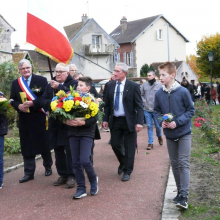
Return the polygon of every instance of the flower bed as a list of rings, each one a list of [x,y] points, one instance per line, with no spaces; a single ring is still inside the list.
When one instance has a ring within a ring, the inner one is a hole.
[[[219,121],[220,113],[219,111],[215,111],[215,107],[207,104],[205,100],[202,99],[201,101],[197,101],[195,104],[195,109],[196,111],[195,116],[195,121],[194,123],[197,128],[201,130],[202,134],[203,137],[206,138],[212,147],[212,152],[209,153],[219,152],[220,142],[220,126]]]

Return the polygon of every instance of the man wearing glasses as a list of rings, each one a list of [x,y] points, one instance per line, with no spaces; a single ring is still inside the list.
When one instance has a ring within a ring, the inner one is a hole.
[[[21,151],[24,162],[24,177],[19,180],[20,184],[28,181],[34,179],[34,175],[36,166],[35,161],[35,157],[37,154],[41,154],[43,159],[43,164],[45,168],[45,176],[48,176],[52,174],[52,170],[51,167],[53,162],[52,161],[51,155],[48,142],[48,138],[46,130],[46,116],[44,111],[39,108],[35,108],[31,106],[26,106],[22,101],[20,93],[26,94],[27,100],[33,100],[33,102],[37,101],[42,95],[47,85],[47,81],[45,77],[39,76],[32,73],[32,69],[31,64],[29,60],[23,59],[18,63],[18,68],[21,75],[22,76],[12,82],[10,99],[14,100],[10,103],[19,114],[19,128]]]
[[[58,186],[66,184],[66,188],[73,188],[75,181],[72,165],[71,153],[70,148],[68,136],[68,126],[59,121],[51,117],[49,119],[49,137],[50,149],[54,149],[55,155],[55,159],[56,159],[55,163],[59,177],[53,184],[54,186]],[[50,111],[50,104],[52,99],[56,94],[59,90],[63,90],[66,92],[70,91],[70,85],[76,89],[77,85],[77,81],[72,78],[69,73],[69,68],[65,63],[60,63],[56,65],[55,72],[55,76],[54,80],[51,80],[47,86],[44,93],[40,99],[32,103],[28,102],[24,103],[30,106],[30,105],[34,104],[34,108],[43,108],[48,111]]]

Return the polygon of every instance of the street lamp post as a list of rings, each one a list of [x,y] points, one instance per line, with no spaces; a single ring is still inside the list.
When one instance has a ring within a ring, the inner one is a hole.
[[[213,104],[213,100],[212,85],[212,75],[213,61],[214,58],[213,53],[211,50],[208,55],[208,58],[210,62],[210,66],[211,76],[211,83],[210,94],[211,92],[210,96],[210,100],[211,106]]]

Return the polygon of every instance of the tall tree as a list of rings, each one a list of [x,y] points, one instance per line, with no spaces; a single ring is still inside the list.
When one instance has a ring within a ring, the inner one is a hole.
[[[146,77],[148,72],[149,72],[149,68],[150,69],[148,65],[149,64],[145,64],[141,67],[140,72],[140,76],[142,77]]]
[[[189,65],[192,70],[193,70],[196,75],[198,75],[198,78],[200,78],[201,74],[199,74],[199,70],[198,69],[196,61],[197,63],[197,56],[192,54],[188,55],[190,56],[186,56],[186,61]]]
[[[210,63],[208,59],[208,55],[210,51],[212,51],[214,55],[213,68],[213,77],[219,77],[220,75],[220,34],[218,33],[214,34],[216,35],[204,36],[197,44],[197,52],[198,58],[197,56],[196,62],[198,70],[198,73],[202,75],[200,76],[210,76]]]
[[[10,89],[11,87],[12,81],[18,77],[18,70],[14,63],[10,62],[12,61],[7,61],[5,62],[0,64],[0,90],[8,97],[10,93]]]

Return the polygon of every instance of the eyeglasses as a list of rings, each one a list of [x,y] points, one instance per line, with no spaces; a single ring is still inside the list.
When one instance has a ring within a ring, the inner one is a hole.
[[[65,72],[68,72],[66,71],[54,71],[56,75],[59,75]]]
[[[72,71],[76,72],[78,70],[70,70],[68,71]]]
[[[25,68],[21,68],[18,70],[24,71],[26,68],[28,70],[32,67],[23,67]]]

